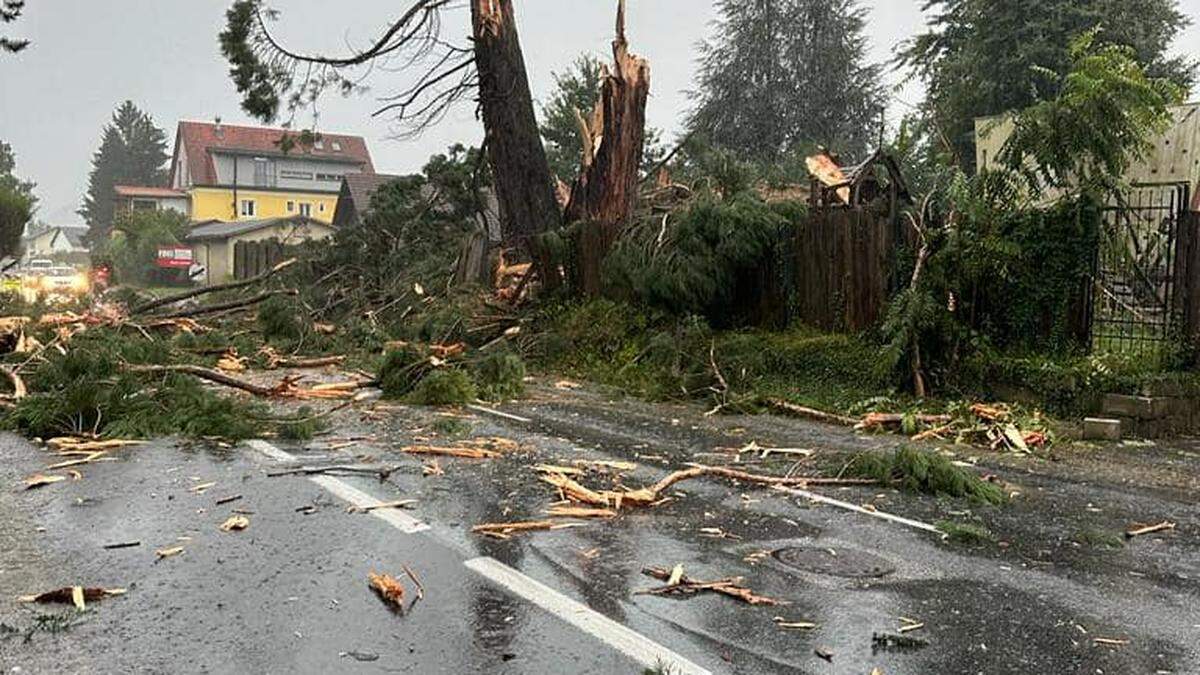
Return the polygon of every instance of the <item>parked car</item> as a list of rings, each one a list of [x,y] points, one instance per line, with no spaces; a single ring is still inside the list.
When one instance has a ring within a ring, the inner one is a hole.
[[[40,263],[49,262],[34,260],[26,267],[23,277],[23,286],[26,292],[36,297],[46,299],[67,299],[88,294],[91,285],[87,274],[68,266],[54,266],[52,262],[49,266]]]

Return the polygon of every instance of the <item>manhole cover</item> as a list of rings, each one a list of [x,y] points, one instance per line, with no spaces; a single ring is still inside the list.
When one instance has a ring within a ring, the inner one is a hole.
[[[775,558],[784,564],[802,571],[847,578],[878,578],[892,573],[896,570],[888,561],[876,555],[852,549],[840,548],[790,547],[774,551]]]

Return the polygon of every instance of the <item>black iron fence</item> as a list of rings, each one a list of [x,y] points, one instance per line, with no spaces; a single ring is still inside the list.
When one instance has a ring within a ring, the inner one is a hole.
[[[1190,186],[1185,183],[1136,185],[1104,210],[1104,220],[1097,253],[1092,292],[1091,341],[1093,349],[1134,354],[1160,364],[1174,353],[1181,343],[1183,304],[1177,294],[1181,276],[1188,273],[1190,265],[1180,265],[1180,231],[1190,220]]]

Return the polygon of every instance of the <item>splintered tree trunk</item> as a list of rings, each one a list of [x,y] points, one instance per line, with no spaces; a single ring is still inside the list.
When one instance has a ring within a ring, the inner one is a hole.
[[[601,97],[589,120],[580,119],[584,148],[581,174],[574,184],[565,213],[567,221],[584,223],[577,238],[574,269],[576,289],[590,296],[601,292],[601,264],[611,248],[621,228],[632,216],[638,193],[638,174],[643,152],[646,107],[650,84],[650,68],[647,60],[630,54],[625,32],[625,0],[619,0],[613,46],[614,66],[604,68]]]
[[[506,243],[525,249],[531,257],[543,287],[552,288],[559,284],[560,274],[549,253],[536,236],[561,225],[561,213],[555,199],[549,166],[539,133],[528,79],[516,25],[512,0],[471,0],[475,57],[479,81],[480,106],[487,137],[487,149],[502,220],[502,234]]]

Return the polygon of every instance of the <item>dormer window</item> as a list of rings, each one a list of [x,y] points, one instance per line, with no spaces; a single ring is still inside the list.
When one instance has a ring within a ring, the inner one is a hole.
[[[318,139],[314,141],[313,146],[316,150],[324,150],[324,143],[322,139]]]
[[[332,141],[331,144],[332,150],[335,152],[340,152],[342,149],[340,142],[336,141]]]

